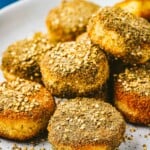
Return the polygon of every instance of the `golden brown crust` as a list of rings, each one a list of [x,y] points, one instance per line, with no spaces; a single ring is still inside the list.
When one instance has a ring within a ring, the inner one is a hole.
[[[101,9],[90,19],[88,26],[88,32],[89,36],[93,42],[99,44],[102,49],[118,58],[120,58],[125,62],[131,64],[137,64],[144,63],[150,59],[150,26],[149,22],[142,18],[137,17],[127,12],[126,12],[119,8],[107,7],[103,8],[99,8]]]
[[[127,65],[124,63],[123,62],[121,59],[116,58],[112,55],[108,53],[106,53],[107,58],[109,63],[110,75],[109,79],[108,80],[107,84],[104,85],[103,89],[101,89],[97,92],[92,95],[91,97],[97,98],[101,98],[105,100],[106,101],[111,101],[112,103],[113,91],[113,76],[115,76],[115,75],[124,71]],[[76,38],[77,43],[78,42],[82,41],[84,42],[88,42],[86,41],[92,42],[90,38],[89,37],[87,32],[86,32],[84,33],[83,33]]]
[[[80,147],[82,146],[78,147],[74,148],[76,147],[71,147],[64,145],[66,146],[62,145],[58,145],[54,147],[53,145],[53,147],[54,149],[59,150],[111,150],[113,149],[109,146],[104,144],[98,145],[89,145],[91,144],[84,146]]]
[[[78,36],[77,36],[76,40],[77,42],[84,41],[89,41],[87,40],[91,41],[89,37],[87,32],[85,32],[83,33]]]
[[[60,97],[65,97],[86,96],[93,95],[93,93],[101,88],[108,78],[109,74],[109,68],[106,56],[105,55],[97,45],[94,45],[89,42],[70,42],[60,43],[49,52],[47,53],[41,62],[41,70],[43,81],[46,87],[50,90],[53,95]]]
[[[125,129],[125,123],[123,118],[119,112],[112,106],[111,105],[100,100],[85,98],[74,98],[76,99],[71,99],[67,101],[62,102],[58,105],[56,110],[54,114],[50,120],[48,127],[49,134],[48,137],[51,144],[58,149],[62,148],[60,147],[65,147],[65,149],[72,150],[77,150],[79,149],[84,150],[88,145],[91,149],[91,150],[95,148],[97,150],[103,148],[107,150],[111,150],[119,146],[123,138],[124,133]]]
[[[122,1],[118,3],[116,3],[114,7],[118,7],[135,15],[139,17],[141,17],[142,13],[142,1],[140,0],[141,1],[137,0],[129,0],[131,1],[124,0],[126,1]]]
[[[150,71],[144,69],[138,68],[136,68],[136,72],[133,68],[133,70],[126,71],[125,73],[120,74],[115,84],[115,103],[116,107],[120,110],[128,121],[132,123],[149,125],[150,123]]]
[[[53,47],[53,44],[50,43],[47,35],[41,33],[37,33],[30,39],[26,39],[18,41],[9,46],[4,52],[2,58],[2,71],[4,71],[4,76],[9,80],[15,79],[17,77],[23,78],[34,81],[41,82],[41,75],[39,66],[38,62],[39,63],[41,59],[44,54],[45,53]]]
[[[49,119],[53,112],[55,108],[55,104],[53,99],[50,93],[43,87],[39,84],[17,78],[17,79],[10,82],[5,82],[1,83],[0,88],[0,94],[1,92],[0,99],[0,136],[5,138],[22,141],[25,140],[35,137],[38,134],[46,129]]]
[[[72,0],[68,1],[63,1],[60,5],[55,8],[51,9],[46,19],[46,23],[48,31],[50,36],[50,40],[54,42],[61,41],[66,41],[75,40],[76,37],[80,34],[86,31],[86,26],[91,15],[98,10],[99,6],[93,3],[89,2],[85,0]]]
[[[143,0],[142,3],[142,17],[143,17],[149,20],[150,22],[150,1],[148,0]]]
[[[129,12],[139,17],[142,17],[147,19],[150,20],[150,1],[148,0],[125,0],[123,1],[116,4],[115,3],[115,7],[120,7],[121,9],[125,9],[124,10]]]

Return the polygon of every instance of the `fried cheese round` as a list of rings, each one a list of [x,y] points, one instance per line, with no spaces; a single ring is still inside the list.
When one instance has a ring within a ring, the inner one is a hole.
[[[47,53],[41,62],[40,66],[42,75],[43,82],[47,89],[50,90],[53,95],[59,97],[67,97],[86,96],[93,95],[93,93],[98,91],[106,82],[109,76],[109,68],[107,59],[105,55],[97,45],[93,45],[90,41],[85,42],[75,42],[74,41],[70,42],[58,43],[52,50]]]
[[[129,122],[137,124],[141,124],[150,125],[150,67],[140,66],[142,67],[136,67],[128,69],[126,69],[124,73],[119,74],[115,82],[115,83],[114,92],[115,90],[114,98],[114,102],[116,106],[122,113]]]
[[[75,40],[76,37],[80,34],[86,31],[86,26],[88,22],[91,15],[99,9],[99,6],[91,2],[84,0],[70,0],[68,1],[62,1],[60,5],[55,8],[51,9],[46,19],[46,25],[50,36],[50,40],[53,42],[64,41],[68,41]]]
[[[15,80],[7,82],[4,82],[0,84],[0,136],[9,139],[21,141],[27,140],[33,138],[46,129],[48,122],[55,108],[55,103],[52,96],[51,95],[41,84],[32,82],[27,80],[16,78]]]
[[[49,133],[48,134],[48,139],[54,148],[55,149],[59,150],[63,149],[68,150],[88,150],[86,149],[95,150],[113,150],[118,147],[123,140],[123,138],[125,130],[125,122],[122,116],[113,106],[108,103],[99,100],[87,98],[74,98],[76,99],[72,99],[61,102],[57,107],[56,111],[54,113],[49,122],[48,129]]]
[[[41,77],[40,68],[38,63],[39,63],[43,55],[53,47],[53,44],[50,43],[47,35],[40,33],[36,33],[32,38],[28,39],[21,40],[14,43],[7,48],[4,52],[2,58],[2,69],[4,76],[7,80],[13,80],[17,77],[23,78],[25,79],[34,81],[41,82]]]
[[[107,7],[103,7],[105,8],[100,8],[98,12],[94,15],[92,17],[89,22],[88,27],[88,32],[89,36],[93,42],[97,44],[108,53],[112,54],[115,57],[122,59],[125,63],[134,64],[142,64],[149,60],[150,60],[150,23],[146,20],[142,18],[134,16],[134,15],[119,8]]]

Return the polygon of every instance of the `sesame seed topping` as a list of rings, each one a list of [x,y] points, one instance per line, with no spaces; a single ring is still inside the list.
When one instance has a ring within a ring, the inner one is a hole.
[[[125,44],[122,44],[122,51],[125,52],[124,61],[130,63],[135,63],[139,62],[139,59],[142,62],[146,60],[147,61],[150,57],[150,49],[148,48],[150,44],[150,25],[148,21],[142,18],[134,16],[133,14],[127,12],[122,10],[123,9],[112,7],[103,7],[105,8],[100,8],[98,12],[93,16],[93,24],[95,23],[94,20],[95,22],[94,18],[96,18],[101,21],[101,22],[103,26],[104,30],[113,31],[118,37],[118,42],[121,38]],[[117,57],[121,57],[119,53]],[[128,61],[129,59],[130,61],[130,62]]]
[[[64,1],[57,7],[51,10],[48,16],[47,21],[49,22],[50,26],[50,30],[52,30],[57,33],[57,30],[61,28],[63,33],[67,35],[67,34],[71,34],[69,35],[74,38],[81,33],[84,33],[82,32],[86,31],[86,26],[88,22],[89,19],[94,12],[98,10],[99,6],[93,3],[86,1],[73,0],[71,1]],[[66,38],[66,36],[62,36],[62,38]],[[61,38],[60,40],[62,40]]]
[[[135,68],[126,69],[124,73],[119,74],[117,81],[122,84],[123,87],[125,91],[133,91],[138,92],[138,93],[143,95],[148,96],[150,95],[150,69],[146,68],[144,66],[142,67],[138,67],[140,68],[134,67]]]
[[[41,77],[40,69],[38,64],[41,59],[45,53],[53,47],[53,44],[50,43],[47,35],[44,35],[40,33],[36,33],[32,38],[28,39],[21,40],[9,46],[5,52],[4,53],[2,61],[2,69],[6,69],[7,71],[11,73],[20,76],[18,77],[23,77],[31,80]]]
[[[11,110],[15,112],[26,112],[31,110],[35,107],[39,106],[39,105],[38,101],[34,99],[30,100],[29,96],[32,96],[38,92],[41,86],[41,85],[36,83],[32,83],[28,81],[21,79],[17,78],[15,81],[5,82],[1,83],[0,88],[0,111]]]
[[[116,134],[117,129],[121,124],[121,126],[126,124],[123,120],[122,116],[110,105],[99,100],[83,98],[78,98],[74,99],[71,99],[68,101],[61,102],[58,106],[57,109],[54,114],[49,123],[50,128],[52,129],[50,134],[54,135],[53,134],[53,132],[57,133],[61,133],[57,136],[53,137],[51,136],[52,140],[54,137],[56,142],[57,141],[70,144],[76,144],[73,142],[80,141],[80,144],[86,140],[86,142],[95,142],[100,140],[104,136],[98,133],[98,131],[105,130],[109,131],[106,138],[110,136],[114,136],[111,134],[115,133]],[[63,136],[60,135],[62,134]]]
[[[93,69],[95,68],[96,70],[96,66],[100,59],[101,59],[105,57],[104,53],[101,52],[99,47],[96,45],[91,44],[91,42],[89,41],[87,42],[70,42],[60,43],[55,46],[48,54],[49,59],[48,57],[49,63],[48,61],[49,67],[49,69],[55,72],[57,72],[65,76],[66,75],[80,70],[81,69],[85,70],[90,68]]]
[[[107,8],[102,8],[103,12],[104,12],[102,17],[100,18],[103,20],[105,20],[104,25],[106,27],[117,32],[124,37],[125,37],[125,41],[127,42],[128,46],[135,46],[135,45],[139,46],[139,42],[141,45],[141,41],[143,44],[143,42],[150,43],[150,31],[149,33],[150,28],[150,24],[146,20],[142,18],[138,18],[135,16],[127,12],[126,12],[119,8],[113,8],[105,7]],[[111,19],[112,18],[114,19]]]

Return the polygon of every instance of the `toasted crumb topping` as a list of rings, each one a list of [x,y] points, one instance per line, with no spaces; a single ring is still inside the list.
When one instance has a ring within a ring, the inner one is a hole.
[[[50,43],[48,38],[49,37],[40,33],[36,33],[33,38],[29,39],[25,39],[17,42],[9,46],[7,50],[4,53],[2,61],[2,68],[8,70],[8,72],[12,73],[13,74],[22,74],[25,76],[26,76],[32,80],[36,77],[41,77],[39,65],[38,64],[43,55],[54,46]]]
[[[95,143],[104,142],[109,143],[113,136],[118,134],[118,131],[123,129],[123,131],[125,127],[125,123],[122,117],[118,111],[113,107],[110,104],[102,102],[99,100],[84,98],[75,98],[77,99],[72,99],[68,101],[61,102],[58,106],[54,114],[49,123],[50,131],[49,136],[51,140],[57,142],[65,144],[74,145],[82,144],[89,143]],[[117,139],[118,143],[121,139]]]
[[[0,111],[11,110],[15,112],[25,112],[30,111],[35,107],[39,106],[39,102],[35,99],[29,99],[29,97],[35,95],[37,91],[38,92],[41,87],[41,85],[37,83],[33,83],[22,79],[17,78],[16,80],[9,82],[5,82],[1,83],[0,88]]]
[[[57,72],[63,75],[67,75],[68,74],[73,73],[80,70],[80,69],[84,69],[85,70],[90,68],[94,70],[95,69],[96,71],[97,66],[96,66],[100,60],[106,58],[105,55],[100,49],[97,45],[94,45],[89,41],[85,42],[70,42],[60,43],[49,52],[49,60],[48,65],[49,63],[49,69],[55,72]]]
[[[98,21],[100,21],[104,27],[105,28],[109,31],[113,31],[118,34],[119,37],[120,35],[120,38],[123,38],[125,45],[124,43],[124,48],[123,48],[126,53],[128,60],[129,58],[132,62],[132,59],[135,59],[134,63],[135,62],[144,57],[143,55],[146,55],[144,51],[146,48],[147,50],[147,54],[150,59],[150,52],[148,48],[146,47],[150,45],[150,23],[146,20],[142,18],[134,16],[133,14],[127,12],[122,10],[123,9],[112,7],[103,7],[105,8],[100,8],[100,10],[95,14],[95,18],[98,14]],[[144,46],[145,44],[145,48]]]
[[[103,13],[100,17],[100,20],[101,18],[103,22],[104,20],[104,26],[107,28],[119,33],[121,35],[126,39],[124,39],[127,43],[127,47],[125,48],[130,48],[137,46],[138,46],[143,43],[150,43],[150,26],[149,22],[142,18],[137,17],[133,15],[130,13],[126,12],[119,8],[111,8],[108,7],[100,9],[100,12],[102,9]],[[129,47],[131,46],[133,47]]]
[[[131,91],[132,91],[136,92],[145,96],[150,96],[150,69],[144,67],[144,66],[142,67],[137,68],[139,67],[137,67],[129,69],[126,69],[124,73],[122,73],[118,76],[118,80],[117,81],[122,85],[124,90],[128,92]]]
[[[62,1],[62,3],[57,7],[54,10],[50,11],[48,20],[49,18],[51,21],[51,30],[57,30],[59,27],[60,26],[65,30],[63,31],[67,33],[71,32],[77,34],[82,31],[83,33],[86,29],[86,26],[88,22],[89,19],[93,13],[97,10],[98,10],[99,6],[93,3],[89,2],[85,0],[72,0],[70,1]]]

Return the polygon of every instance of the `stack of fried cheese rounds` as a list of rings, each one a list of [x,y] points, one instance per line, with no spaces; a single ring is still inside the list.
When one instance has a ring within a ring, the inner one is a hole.
[[[34,81],[42,83],[41,82],[41,76],[39,64],[38,64],[44,54],[48,51],[54,46],[53,44],[49,42],[49,39],[47,35],[39,32],[40,33],[35,33],[35,34],[32,38],[21,40],[16,42],[11,45],[4,51],[2,59],[2,70],[4,75],[6,79],[10,80],[14,80],[17,77],[23,78],[25,79]]]
[[[43,81],[47,89],[50,90],[53,95],[59,97],[67,97],[67,98],[79,96],[88,96],[92,95],[101,89],[106,82],[109,76],[109,67],[107,59],[103,51],[97,45],[93,44],[89,41],[85,42],[85,41],[78,42],[72,41],[70,42],[58,43],[57,45],[48,52],[42,60],[40,65],[42,76]]]
[[[1,83],[0,86],[0,136],[5,138],[10,139],[21,141],[27,140],[33,138],[46,129],[50,117],[54,111],[55,107],[55,103],[54,100],[49,92],[40,84],[29,81],[22,79],[16,78],[15,80]]]
[[[49,14],[47,16],[46,20],[46,24],[50,38],[51,41],[54,42],[63,41],[68,41],[75,40],[76,37],[80,34],[86,31],[86,27],[90,17],[92,16],[92,14],[96,12],[99,8],[99,6],[91,2],[84,0],[71,0],[67,1],[62,1],[60,5],[50,10]]]
[[[90,20],[88,26],[88,32],[89,36],[93,42],[97,44],[108,53],[112,54],[114,57],[122,59],[125,63],[130,64],[142,64],[149,60],[150,60],[150,24],[146,19],[135,16],[134,15],[119,8],[109,7],[103,7],[105,8],[100,8],[98,12],[93,15]]]
[[[110,60],[111,74],[117,76],[117,80],[114,81],[114,85],[113,89],[114,95],[114,101],[115,105],[118,109],[125,116],[126,120],[132,123],[148,125],[150,124],[150,107],[149,96],[150,86],[149,88],[150,82],[149,62],[150,58],[150,23],[146,20],[122,9],[115,7],[103,7],[105,8],[100,8],[98,12],[93,15],[90,20],[88,26],[88,35],[92,42],[99,45],[105,52],[113,58],[117,58],[121,63],[121,68],[118,69],[119,66],[117,61],[116,69],[114,69],[114,62]]]
[[[121,73],[118,75],[116,80],[115,83],[114,92],[115,90],[115,99],[114,97],[116,107],[121,111],[127,120],[133,123],[143,124],[148,125],[150,125],[150,66],[148,69],[148,66],[141,66],[139,67],[135,67],[128,69],[125,70],[125,72]]]
[[[53,116],[52,116],[48,126],[48,132],[49,130],[48,138],[54,149],[61,150],[113,150],[118,147],[123,140],[123,136],[125,131],[125,122],[123,118],[119,112],[111,105],[101,100],[97,100],[93,98],[92,99],[86,98],[81,98],[77,98],[71,99],[67,101],[62,101],[57,107],[56,111],[55,111]]]

